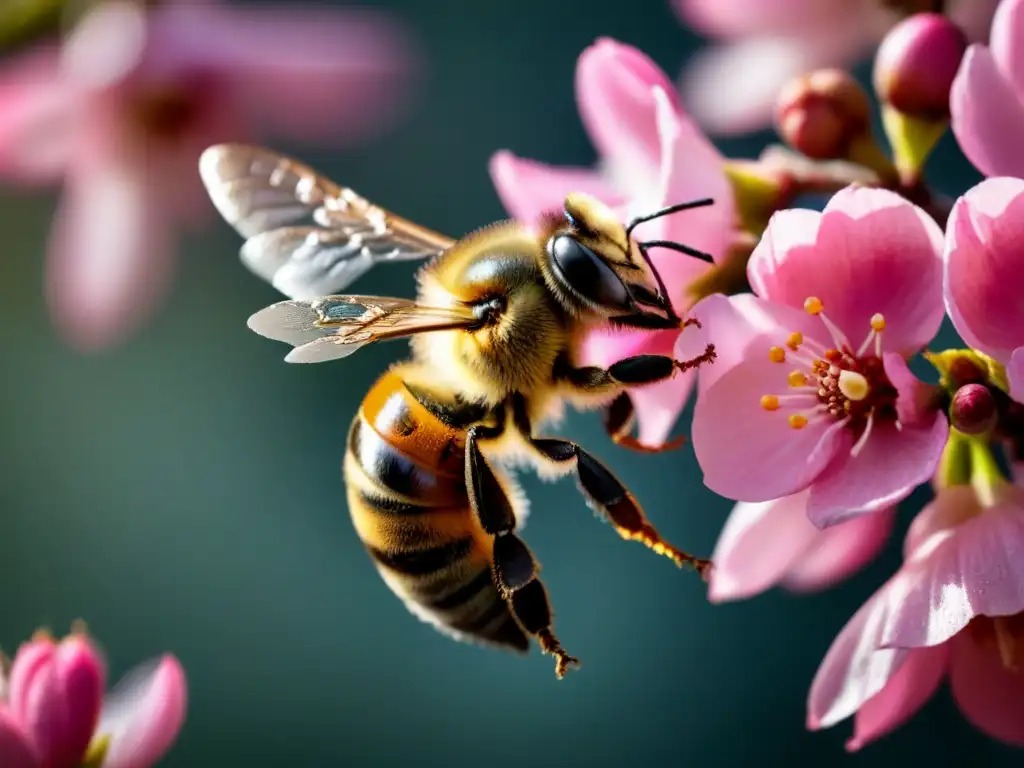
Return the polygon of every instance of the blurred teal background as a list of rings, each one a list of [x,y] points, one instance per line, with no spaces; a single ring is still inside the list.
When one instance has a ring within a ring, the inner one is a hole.
[[[40,624],[59,632],[82,616],[108,652],[113,678],[144,658],[169,650],[179,655],[189,674],[191,699],[187,725],[167,768],[218,766],[538,766],[899,764],[911,759],[936,765],[1020,765],[1020,754],[982,737],[961,718],[944,690],[909,725],[853,758],[842,752],[850,723],[816,735],[804,731],[805,692],[827,647],[851,613],[899,564],[898,537],[878,562],[838,589],[805,598],[777,591],[750,602],[711,607],[699,579],[617,536],[593,517],[568,479],[551,486],[525,476],[533,511],[525,535],[541,561],[557,614],[556,631],[585,667],[558,683],[550,660],[535,653],[524,659],[452,642],[411,617],[378,578],[350,526],[339,470],[346,428],[363,394],[382,369],[407,351],[402,343],[369,348],[347,362],[308,367],[283,364],[286,348],[247,331],[246,317],[280,297],[238,264],[239,239],[219,221],[204,238],[185,241],[178,285],[169,307],[126,346],[91,357],[78,356],[60,344],[42,303],[42,253],[55,199],[7,191],[0,207],[5,265],[0,287],[0,341],[5,371],[0,402],[0,454],[4,555],[0,560],[0,644],[10,652]],[[486,161],[497,148],[557,163],[590,163],[594,156],[577,118],[572,83],[576,56],[604,34],[640,46],[673,75],[698,42],[680,27],[665,1],[627,4],[602,0],[521,0],[515,3],[394,0],[375,4],[398,12],[419,34],[430,68],[411,117],[368,144],[344,154],[276,144],[404,215],[455,236],[505,215],[487,176]],[[603,457],[632,488],[664,535],[693,552],[709,555],[731,505],[704,489],[691,450],[644,457],[610,446],[595,415],[573,415],[562,430]],[[383,267],[356,285],[360,293],[412,294],[412,264]],[[948,148],[937,169],[948,190],[965,189],[970,171]],[[723,144],[731,155],[754,155],[768,136]]]

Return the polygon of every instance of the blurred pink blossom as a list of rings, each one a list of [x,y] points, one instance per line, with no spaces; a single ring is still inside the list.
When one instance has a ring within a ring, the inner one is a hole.
[[[953,132],[968,159],[986,176],[1024,176],[1024,149],[1020,141],[1021,128],[1024,124],[1024,0],[1003,0],[992,21],[990,46],[975,44],[969,47],[954,81],[950,99]]]
[[[948,426],[943,414],[920,411],[919,383],[904,362],[936,335],[944,315],[941,294],[942,231],[928,215],[901,197],[886,190],[849,187],[835,194],[822,212],[796,209],[776,212],[748,264],[748,278],[756,295],[700,303],[694,313],[705,322],[720,357],[703,378],[692,427],[692,442],[708,488],[726,497],[749,502],[771,501],[810,489],[806,503],[809,519],[820,528],[894,504],[932,476],[946,441]]]
[[[245,141],[264,131],[295,139],[335,143],[364,137],[394,113],[410,63],[404,38],[389,19],[361,12],[298,7],[235,7],[212,0],[172,0],[148,11],[127,0],[112,0],[93,7],[60,47],[45,47],[7,63],[0,75],[0,177],[18,183],[65,184],[48,254],[47,291],[53,317],[69,340],[81,349],[99,348],[124,338],[156,307],[169,287],[174,260],[176,230],[185,225],[198,225],[211,212],[199,181],[197,162],[202,149],[223,140]]]
[[[1021,300],[1021,280],[1024,273],[1024,180],[1016,178],[991,178],[982,182],[963,195],[956,203],[948,221],[944,265],[944,286],[947,311],[960,335],[970,346],[991,356],[1006,366],[1012,397],[1024,403],[1024,304]]]
[[[853,751],[901,726],[933,695],[947,674],[955,700],[966,718],[989,736],[1024,747],[1024,678],[1018,669],[1024,661],[1024,502],[1019,491],[1012,491],[993,505],[982,508],[971,486],[956,486],[941,490],[935,500],[918,514],[906,537],[904,567],[867,601],[838,635],[814,679],[808,700],[808,728],[826,728],[856,713],[854,736],[846,746]]]
[[[184,673],[175,657],[168,655],[133,670],[104,700],[105,668],[99,653],[84,634],[74,634],[58,642],[43,634],[22,645],[15,656],[0,704],[0,764],[7,768],[78,768],[90,752],[102,751],[102,768],[148,768],[162,758],[177,737],[184,720],[187,694]]]
[[[877,555],[890,535],[895,510],[890,508],[858,517],[820,531],[807,518],[807,505],[809,492],[805,490],[797,494],[766,502],[736,504],[719,537],[712,559],[714,563],[709,582],[709,598],[713,603],[752,597],[778,584],[797,592],[818,591],[839,582],[861,569]]]
[[[822,67],[848,67],[867,57],[900,17],[878,0],[674,0],[681,18],[701,33],[724,42],[698,53],[685,68],[681,81],[683,96],[699,120],[713,132],[727,134],[742,133],[769,127],[777,96],[789,80]],[[950,0],[945,12],[973,39],[983,40],[998,0]]]
[[[498,193],[508,212],[519,220],[532,223],[544,212],[560,211],[566,194],[576,190],[594,195],[620,212],[624,221],[674,203],[708,197],[715,198],[715,205],[663,218],[636,227],[638,238],[677,241],[722,258],[731,239],[736,214],[731,187],[724,169],[724,159],[687,116],[668,77],[642,52],[610,39],[600,39],[580,55],[576,73],[576,97],[581,118],[601,158],[597,169],[545,165],[501,150],[491,158],[490,171]],[[630,395],[636,408],[640,441],[653,447],[664,443],[693,385],[696,371],[684,373],[666,382],[630,390]],[[679,332],[601,331],[592,332],[584,344],[579,364],[606,366],[634,354],[670,354]],[[652,249],[652,256],[678,313],[688,308],[681,305],[685,287],[710,267],[705,262],[676,253]]]

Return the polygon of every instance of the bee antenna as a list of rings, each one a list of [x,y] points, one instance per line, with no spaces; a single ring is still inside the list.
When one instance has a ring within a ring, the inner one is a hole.
[[[713,263],[713,257],[709,254],[686,245],[672,241],[653,240],[640,243],[644,248],[657,247],[663,248],[686,254],[709,263]]]
[[[655,278],[659,291],[659,297],[661,300],[661,305],[670,320],[678,322],[679,318],[675,313],[670,300],[669,300],[666,287],[660,273],[655,266],[647,251],[647,243],[642,243],[638,242],[638,249],[642,257]]]
[[[640,224],[668,215],[682,211],[696,208],[705,207],[714,204],[713,198],[706,198],[697,200],[681,203],[666,207],[653,213],[637,217],[632,220],[627,227],[626,232],[627,238],[630,236],[634,228]]]

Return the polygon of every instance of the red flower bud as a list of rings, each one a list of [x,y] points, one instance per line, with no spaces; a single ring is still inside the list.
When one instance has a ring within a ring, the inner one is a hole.
[[[854,78],[842,70],[825,69],[794,79],[781,91],[776,107],[776,128],[781,137],[795,149],[812,159],[824,160],[845,158],[853,140],[868,133],[870,117],[870,102],[864,90]]]
[[[950,89],[968,44],[967,38],[961,29],[943,15],[935,13],[922,13],[911,16],[893,27],[882,42],[876,55],[874,70],[874,86],[879,98],[899,112],[907,115],[929,119],[948,118]]]
[[[952,425],[961,432],[968,435],[983,434],[994,427],[998,417],[995,400],[991,392],[986,386],[979,384],[968,384],[958,389],[952,399],[950,410],[950,417]]]

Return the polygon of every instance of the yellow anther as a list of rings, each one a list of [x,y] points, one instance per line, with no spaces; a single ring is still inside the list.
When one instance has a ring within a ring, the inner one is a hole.
[[[779,409],[780,405],[778,397],[774,395],[763,395],[760,400],[760,404],[763,409],[767,411],[774,411]]]
[[[885,319],[883,315],[878,312],[871,317],[870,322],[871,328],[876,332],[882,332],[885,328]]]
[[[791,414],[788,418],[789,426],[794,429],[802,429],[807,425],[808,419],[801,414]]]
[[[806,312],[812,315],[819,315],[823,310],[823,302],[817,297],[808,297],[804,303],[804,308]]]
[[[782,347],[774,346],[769,349],[769,361],[776,363],[781,363],[785,362],[785,351]]]
[[[870,393],[870,386],[868,380],[862,374],[847,370],[843,370],[838,377],[838,384],[840,392],[850,401],[860,401],[865,399]]]
[[[802,371],[794,370],[787,376],[788,386],[795,388],[805,386],[807,383],[807,377]]]
[[[803,342],[803,337],[801,332],[794,332],[787,338],[786,345],[791,351],[797,351]]]

